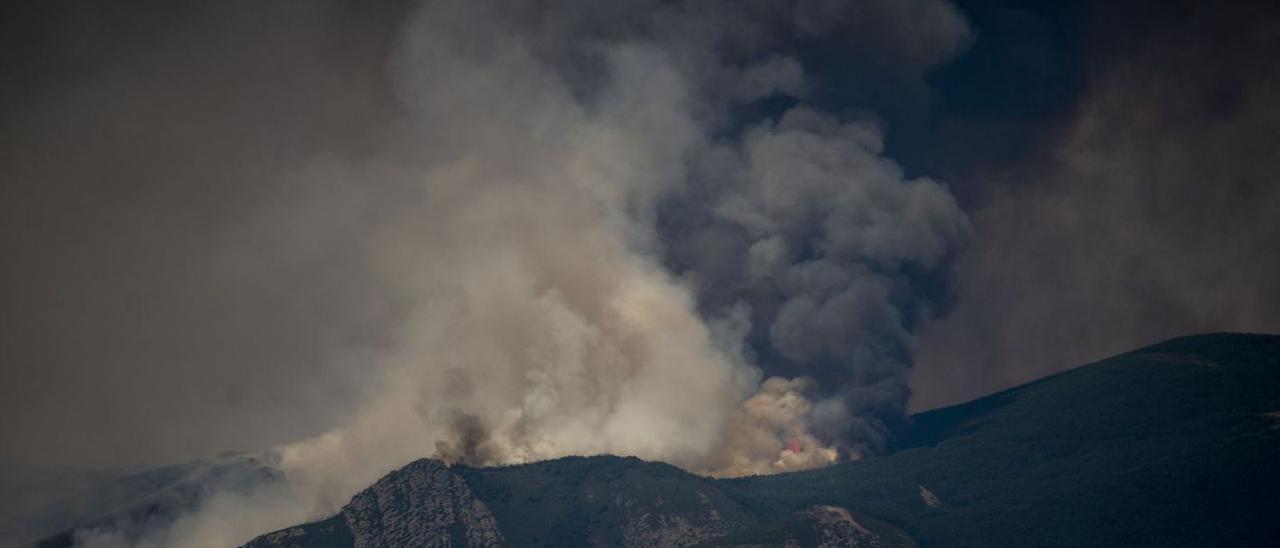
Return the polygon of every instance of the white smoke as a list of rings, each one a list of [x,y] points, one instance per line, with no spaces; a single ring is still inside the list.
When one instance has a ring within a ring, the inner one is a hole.
[[[412,178],[419,190],[379,225],[370,256],[386,285],[409,302],[388,349],[367,365],[372,382],[353,416],[323,435],[276,448],[288,481],[253,495],[222,495],[142,544],[218,547],[337,510],[351,495],[389,471],[420,456],[482,465],[526,462],[568,455],[619,454],[669,462],[695,472],[718,475],[768,473],[816,467],[884,448],[885,424],[904,409],[912,317],[924,314],[906,268],[935,270],[966,232],[965,219],[944,187],[927,179],[909,180],[883,153],[879,128],[802,106],[739,130],[729,109],[782,93],[799,101],[812,86],[797,59],[770,50],[779,39],[840,29],[840,18],[898,17],[900,10],[869,1],[851,8],[725,3],[540,3],[515,9],[497,2],[438,2],[423,4],[406,24],[390,66],[398,97],[411,117],[406,139],[372,165],[343,167],[342,174],[373,194],[382,178]],[[912,2],[939,33],[902,46],[909,58],[925,66],[954,53],[968,32],[954,8],[941,2]],[[685,235],[658,222],[672,207],[698,211],[699,226]],[[788,379],[773,375],[772,358],[790,361],[803,373]],[[697,253],[700,265],[677,265],[679,253]],[[84,545],[111,544],[86,533]]]

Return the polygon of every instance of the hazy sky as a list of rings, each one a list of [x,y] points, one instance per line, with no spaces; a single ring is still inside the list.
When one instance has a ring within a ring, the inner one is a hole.
[[[428,453],[484,463],[588,452],[627,452],[721,474],[795,468],[886,450],[907,411],[954,403],[1165,338],[1208,330],[1280,332],[1280,153],[1280,11],[1263,3],[957,1],[625,2],[365,2],[43,2],[5,9],[0,46],[0,459],[90,465],[155,463],[295,442],[322,469],[333,464],[327,443],[376,453],[392,440],[416,439],[385,459]]]

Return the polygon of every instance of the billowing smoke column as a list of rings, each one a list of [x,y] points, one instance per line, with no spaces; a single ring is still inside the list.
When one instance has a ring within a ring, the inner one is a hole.
[[[890,422],[902,418],[908,394],[905,373],[910,363],[912,326],[928,315],[929,298],[921,287],[925,274],[937,268],[965,233],[967,225],[947,190],[930,180],[905,180],[897,166],[881,157],[880,133],[864,125],[841,123],[829,116],[800,107],[784,113],[779,120],[748,129],[736,145],[721,145],[711,152],[716,189],[708,203],[681,207],[679,214],[696,225],[683,239],[671,238],[672,254],[685,264],[695,282],[705,310],[746,313],[759,363],[818,382],[765,382],[759,399],[788,385],[787,390],[821,398],[804,412],[805,429],[847,458],[885,450]]]
[[[873,31],[922,64],[938,62],[962,48],[968,29],[953,8],[941,2],[542,2],[516,3],[469,1],[427,3],[416,9],[389,64],[398,97],[409,114],[407,136],[379,161],[343,169],[372,194],[382,178],[414,179],[418,191],[378,228],[372,255],[387,284],[409,303],[390,348],[368,366],[378,381],[368,389],[355,416],[322,436],[277,448],[289,485],[259,493],[255,501],[216,501],[166,534],[161,544],[232,543],[277,526],[330,512],[378,476],[425,455],[474,464],[518,463],[573,454],[614,453],[666,461],[700,473],[735,475],[810,468],[879,451],[905,408],[913,326],[930,315],[926,290],[966,232],[967,222],[945,187],[927,179],[910,179],[882,153],[882,133],[872,122],[845,119],[805,105],[814,84],[779,44],[828,32]],[[796,106],[752,117],[763,100],[779,97]],[[901,28],[919,29],[920,36],[894,35]]]

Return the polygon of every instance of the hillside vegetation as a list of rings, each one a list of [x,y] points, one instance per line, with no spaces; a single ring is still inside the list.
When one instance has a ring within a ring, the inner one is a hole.
[[[907,451],[804,473],[724,481],[754,512],[769,515],[817,503],[847,506],[895,524],[924,546],[1280,546],[1280,356],[1280,336],[1221,334],[1179,338],[1082,367],[971,402],[914,416]]]

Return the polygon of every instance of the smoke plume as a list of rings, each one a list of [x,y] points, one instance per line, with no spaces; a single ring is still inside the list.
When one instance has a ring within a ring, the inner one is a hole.
[[[249,495],[228,493],[142,544],[222,545],[331,511],[381,474],[423,455],[476,465],[517,463],[575,454],[614,453],[670,462],[695,472],[719,475],[767,473],[813,467],[884,451],[906,407],[914,330],[930,316],[934,288],[969,227],[945,185],[909,176],[883,153],[883,129],[872,119],[825,111],[805,98],[816,86],[786,44],[826,34],[856,32],[855,43],[924,70],[961,51],[969,37],[964,18],[944,1],[878,2],[535,2],[435,1],[414,5],[404,12],[386,51],[386,91],[368,106],[382,125],[358,147],[321,145],[298,166],[269,172],[286,192],[232,226],[257,226],[285,254],[300,246],[322,260],[297,264],[291,272],[299,280],[331,274],[339,302],[374,308],[361,317],[382,329],[375,336],[341,340],[342,378],[358,378],[322,433],[275,448],[287,480]],[[112,542],[86,532],[85,544]]]
[[[397,328],[395,347],[379,370],[383,382],[352,422],[309,444],[403,459],[435,453],[476,464],[522,462],[567,454],[618,453],[668,461],[697,471],[726,474],[786,470],[791,462],[819,463],[811,455],[789,456],[811,447],[828,460],[884,450],[888,421],[902,418],[913,326],[930,313],[917,281],[939,267],[965,233],[966,222],[945,187],[926,179],[909,180],[883,155],[880,131],[868,122],[845,121],[801,105],[738,128],[729,108],[781,95],[802,101],[807,83],[798,62],[766,47],[806,31],[804,6],[785,13],[747,13],[731,33],[714,15],[733,12],[725,6],[635,5],[604,8],[558,3],[518,14],[483,3],[431,3],[415,9],[392,63],[397,91],[426,141],[446,149],[423,175],[420,200],[378,240],[383,272],[413,303]],[[789,381],[759,382],[779,370],[795,373],[783,399],[773,393]],[[789,444],[799,427],[810,444]],[[422,425],[412,436],[401,431],[406,423]],[[767,409],[797,399],[787,412]]]

